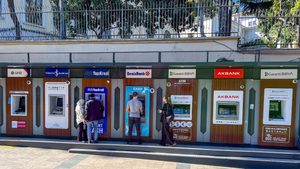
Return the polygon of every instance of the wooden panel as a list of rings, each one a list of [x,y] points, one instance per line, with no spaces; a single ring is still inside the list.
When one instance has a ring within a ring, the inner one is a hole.
[[[108,94],[107,98],[108,106],[107,111],[108,109],[107,128],[107,134],[103,135],[99,135],[100,138],[108,138],[110,137],[111,129],[111,96],[111,86],[110,79],[98,79],[88,78],[84,78],[82,81],[82,93],[84,93],[84,88],[87,87],[105,87],[109,90],[108,91],[107,95]]]
[[[45,114],[46,112],[45,107],[46,109],[45,102],[45,83],[48,82],[61,82],[72,81],[68,78],[44,78],[44,104],[44,135],[47,136],[51,136],[66,137],[71,136],[71,115],[70,111],[71,111],[70,107],[71,103],[70,94],[70,86],[69,88],[69,92],[68,96],[69,98],[69,112],[67,112],[68,114],[68,129],[49,129],[45,128]]]
[[[213,106],[212,104],[211,119],[211,130],[210,141],[213,143],[237,144],[243,144],[243,133],[244,123],[241,125],[239,125],[213,124]],[[240,87],[241,85],[245,86],[245,80],[243,79],[214,79],[212,85],[212,91],[217,90],[242,90]],[[244,118],[244,105],[243,107],[243,120]],[[212,98],[212,103],[214,103],[214,98]],[[244,99],[245,97],[245,91],[244,93]],[[212,95],[213,97],[213,92]],[[244,103],[245,105],[245,100]]]
[[[124,114],[126,111],[126,102],[125,104],[126,96],[126,86],[149,86],[151,89],[153,86],[153,80],[151,79],[124,79],[124,100],[123,98],[124,105]],[[150,93],[150,124],[149,129],[150,129],[149,133],[149,137],[143,137],[144,139],[148,139],[152,138],[152,128],[153,116],[152,114],[157,112],[153,112],[152,105],[153,107],[153,94]],[[123,128],[125,129],[125,121],[123,124]],[[123,133],[123,137],[126,137],[124,131]],[[122,117],[125,117],[125,113],[124,116]],[[123,119],[124,121],[126,120],[124,119]],[[134,136],[133,138],[135,138]]]
[[[32,106],[32,84],[28,85],[26,81],[32,81],[32,79],[30,78],[7,78],[6,81],[6,96],[7,114],[7,121],[6,125],[7,129],[7,134],[16,135],[32,135],[33,131],[32,125],[33,121]],[[8,102],[8,98],[12,96],[11,95],[10,91],[26,91],[28,92],[27,97],[27,116],[11,116],[11,106]],[[12,121],[25,121],[26,123],[26,127],[24,128],[12,128]]]
[[[261,85],[260,92],[261,90],[260,100],[260,104],[259,123],[259,133],[258,142],[260,145],[271,146],[272,146],[293,147],[295,144],[295,122],[296,102],[296,96],[297,90],[296,92],[297,86],[297,84],[292,82],[292,80],[261,80]],[[273,125],[263,125],[263,119],[264,99],[264,89],[266,88],[291,88],[293,89],[292,110],[292,119],[290,129],[290,143],[268,143],[262,142],[262,134],[263,126],[265,127],[270,126],[287,127],[289,126]]]
[[[192,95],[193,99],[192,112],[192,123],[193,125],[191,129],[192,134],[192,138],[191,140],[192,142],[196,141],[197,123],[197,114],[198,96],[198,81],[194,79],[170,79],[167,81],[171,83],[171,87],[167,87],[167,94],[168,96],[175,95]],[[187,122],[191,120],[179,120],[177,120],[180,121],[185,121]]]

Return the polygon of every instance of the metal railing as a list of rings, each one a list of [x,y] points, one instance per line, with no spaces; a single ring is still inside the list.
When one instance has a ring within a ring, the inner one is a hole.
[[[156,39],[175,38],[192,38],[203,37],[226,36],[238,36],[238,32],[230,30],[231,20],[230,13],[234,6],[224,6],[201,4],[187,2],[185,3],[172,3],[148,3],[140,4],[124,3],[114,4],[108,3],[94,7],[76,6],[66,6],[60,9],[55,5],[41,9],[15,9],[14,14],[8,9],[2,10],[0,22],[0,40],[34,40],[73,39],[147,39],[152,38]],[[222,19],[222,26],[218,21]]]
[[[119,3],[101,2],[102,3],[93,5],[71,4],[59,5],[54,3],[50,6],[37,7],[23,8],[11,10],[5,8],[1,10],[0,17],[0,41],[25,40],[57,40],[72,39],[76,40],[85,39],[113,39],[117,40],[128,39],[173,39],[210,37],[231,36],[240,36],[239,47],[273,47],[295,48],[299,47],[299,40],[300,30],[299,26],[300,19],[299,15],[291,16],[274,15],[270,16],[265,13],[259,14],[244,14],[241,10],[241,6],[228,4],[216,4],[212,2],[200,4],[191,1],[163,3],[154,1],[147,3],[142,3],[134,4],[133,2],[121,1]]]

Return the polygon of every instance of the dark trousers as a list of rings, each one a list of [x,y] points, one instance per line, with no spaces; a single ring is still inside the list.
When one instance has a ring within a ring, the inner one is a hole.
[[[170,129],[169,123],[165,120],[163,120],[162,125],[162,137],[161,144],[164,145],[169,144],[171,145],[175,143],[174,139],[173,138],[173,133],[172,129]]]
[[[129,136],[129,140],[127,141],[132,141],[132,134],[133,126],[135,123],[137,134],[138,143],[139,142],[141,142],[141,131],[140,126],[141,122],[140,118],[130,117],[129,118],[129,130],[128,134]]]
[[[86,125],[84,130],[84,125],[85,125],[82,121],[80,124],[79,122],[78,128],[79,126],[79,131],[77,140],[80,141],[87,141],[87,127]]]

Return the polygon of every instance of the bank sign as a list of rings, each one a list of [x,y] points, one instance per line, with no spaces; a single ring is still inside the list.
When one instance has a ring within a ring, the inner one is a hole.
[[[84,75],[84,77],[91,78],[109,78],[110,74],[109,69],[86,69]]]
[[[51,78],[68,78],[69,76],[69,69],[61,68],[47,68],[45,71],[45,76]]]
[[[297,69],[262,69],[261,72],[261,79],[297,79]]]
[[[126,69],[126,78],[152,78],[152,70],[150,69]]]
[[[244,69],[215,69],[214,72],[214,78],[219,79],[217,78],[221,79],[225,79],[238,78],[244,78]]]
[[[169,69],[168,76],[170,78],[182,78],[186,79],[189,78],[193,79],[196,78],[196,69]]]
[[[7,69],[7,77],[30,77],[30,69]]]

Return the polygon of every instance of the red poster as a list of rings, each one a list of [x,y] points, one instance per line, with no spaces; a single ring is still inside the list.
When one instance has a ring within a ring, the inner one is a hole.
[[[215,69],[214,72],[214,78],[220,78],[224,79],[231,78],[244,78],[244,69]]]
[[[17,128],[26,128],[26,121],[17,121]]]

